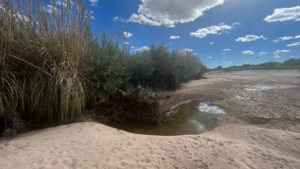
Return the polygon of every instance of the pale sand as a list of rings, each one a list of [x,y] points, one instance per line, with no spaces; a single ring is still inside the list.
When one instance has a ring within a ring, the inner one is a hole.
[[[290,119],[286,119],[282,117],[275,119],[290,123],[288,127],[283,127],[287,125],[275,125],[272,123],[273,115],[270,107],[275,107],[267,104],[262,106],[256,105],[240,105],[237,103],[229,101],[232,97],[229,93],[225,93],[227,98],[217,102],[229,112],[225,117],[218,121],[218,126],[215,130],[205,133],[197,135],[173,136],[151,136],[134,134],[119,130],[97,123],[91,122],[77,123],[35,131],[20,135],[13,139],[0,141],[0,169],[42,169],[85,168],[89,169],[98,168],[126,168],[130,169],[155,168],[189,168],[234,169],[232,168],[244,169],[295,168],[299,168],[300,162],[299,100],[294,102],[292,99],[300,99],[297,95],[298,89],[289,89],[294,95],[288,94],[283,96],[290,98],[289,112],[295,115]],[[261,108],[266,108],[268,116],[263,119],[270,117],[270,123],[248,124],[248,118],[253,116],[257,117],[255,113],[259,112],[263,112]],[[187,89],[195,87],[196,82],[203,86],[201,81],[188,83],[181,91],[175,92],[179,94],[184,90],[191,91]],[[224,81],[232,81],[227,74],[223,75],[216,75],[209,75],[209,77],[215,76],[218,78],[224,78]],[[256,108],[244,114],[244,110],[240,108],[245,106],[254,107]],[[260,96],[265,99],[269,97],[270,91],[266,91],[265,95]],[[209,79],[203,82],[208,85],[215,84],[206,81],[215,81]],[[272,93],[283,95],[281,91],[277,90]],[[257,78],[258,73],[253,72],[253,77]],[[213,94],[208,92],[203,97],[210,96]],[[291,85],[297,85],[300,81],[296,81]],[[286,99],[276,99],[284,102]],[[232,73],[234,77],[238,73]],[[291,125],[291,121],[297,121]],[[243,72],[241,76],[246,76]],[[227,89],[231,92],[231,87]],[[282,106],[280,110],[286,108]],[[296,76],[300,75],[297,71]],[[234,85],[233,88],[239,88]],[[184,94],[188,95],[188,91]]]
[[[180,136],[170,137],[138,135],[129,133],[111,128],[97,123],[88,122],[84,123],[79,123],[36,131],[20,136],[13,140],[1,143],[0,168],[5,169],[19,168],[24,169],[46,168],[50,169],[75,168],[139,168],[226,168],[230,169],[235,168],[296,168],[300,166],[300,149],[299,144],[300,138],[300,134],[298,133],[239,125],[231,125],[223,126],[213,131],[199,135],[189,136]]]

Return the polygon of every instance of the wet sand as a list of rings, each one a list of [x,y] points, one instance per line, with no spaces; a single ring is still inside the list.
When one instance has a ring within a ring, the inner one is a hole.
[[[207,79],[193,81],[186,84],[178,91],[170,93],[174,97],[165,105],[175,105],[191,99],[210,100],[227,112],[226,116],[216,119],[217,127],[212,131],[197,135],[171,136],[154,136],[133,134],[93,122],[76,123],[27,133],[10,140],[4,138],[0,142],[0,168],[59,168],[163,168],[222,168],[226,169],[239,168],[251,169],[256,168],[299,168],[300,162],[300,71],[247,71],[223,73],[219,72],[211,72],[206,75]]]

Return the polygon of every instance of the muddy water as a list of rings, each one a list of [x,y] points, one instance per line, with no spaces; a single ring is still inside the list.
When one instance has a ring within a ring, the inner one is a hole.
[[[214,117],[221,116],[225,114],[224,110],[218,107],[213,105],[210,101],[193,101],[189,103],[184,104],[177,108],[178,112],[172,119],[162,124],[158,124],[141,122],[137,123],[138,122],[130,122],[114,124],[111,125],[115,127],[130,132],[139,134],[156,135],[163,135],[168,136],[177,135],[198,134],[214,129]]]

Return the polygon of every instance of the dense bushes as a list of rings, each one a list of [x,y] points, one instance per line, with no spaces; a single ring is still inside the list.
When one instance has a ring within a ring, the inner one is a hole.
[[[85,11],[81,1],[66,1],[66,5],[56,6],[55,1],[51,0],[51,4],[56,7],[50,9],[46,9],[43,4],[38,1],[32,0],[6,0],[1,4],[0,13],[0,75],[1,81],[0,92],[0,114],[1,122],[8,123],[8,119],[16,118],[37,121],[46,120],[52,122],[64,122],[73,121],[83,110],[85,101],[84,86],[81,76],[81,69],[82,65],[81,58],[84,57],[84,51],[87,46],[89,29],[89,18]]]
[[[103,33],[100,43],[94,42],[91,46],[89,53],[85,59],[85,63],[88,68],[86,72],[86,77],[88,81],[90,101],[98,101],[121,90],[127,92],[131,92],[138,86],[142,86],[145,88],[149,88],[153,90],[173,90],[179,87],[181,83],[201,77],[206,70],[206,68],[195,54],[185,50],[177,50],[171,51],[163,44],[158,45],[152,44],[149,50],[145,50],[137,53],[130,54],[129,50],[124,46],[120,45],[119,40],[115,41],[113,38],[109,38]]]
[[[131,81],[132,83],[137,85],[148,86],[154,89],[161,89],[166,90],[175,89],[179,87],[181,83],[201,77],[206,70],[206,68],[201,62],[197,56],[191,52],[187,50],[181,49],[170,51],[166,45],[162,44],[158,45],[152,44],[149,50],[139,52],[130,57],[131,60],[129,65],[129,69],[132,76]]]
[[[84,111],[86,103],[93,104],[105,99],[111,98],[120,92],[128,95],[131,101],[134,92],[139,85],[152,90],[163,90],[176,89],[184,82],[201,77],[205,69],[197,56],[185,50],[170,50],[163,44],[150,46],[150,50],[135,53],[130,51],[123,43],[121,36],[108,36],[103,32],[99,38],[91,34],[90,27],[90,12],[86,11],[82,0],[64,0],[63,3],[58,3],[54,0],[50,0],[51,8],[47,7],[39,1],[31,0],[5,0],[0,7],[0,129],[4,127],[16,127],[17,122],[35,122],[46,121],[52,123],[62,123],[74,121]]]
[[[90,42],[89,46],[86,51],[86,56],[83,60],[86,66],[85,75],[88,89],[89,101],[98,100],[108,95],[113,94],[119,90],[125,90],[128,85],[129,73],[127,69],[129,53],[128,49],[124,46],[120,46],[120,37],[109,37],[103,32],[100,40],[96,39]]]

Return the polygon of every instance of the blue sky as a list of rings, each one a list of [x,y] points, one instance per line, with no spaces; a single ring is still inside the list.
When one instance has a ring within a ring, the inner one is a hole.
[[[199,56],[205,65],[211,68],[220,65],[225,66],[239,65],[247,63],[254,64],[270,61],[283,61],[293,57],[300,57],[300,0],[89,0],[88,4],[95,18],[92,22],[93,29],[97,26],[104,29],[107,32],[124,32],[123,27],[125,27],[128,44],[133,47],[133,51],[143,47],[145,49],[153,42],[158,43],[165,42],[171,49],[178,48],[191,50]]]

